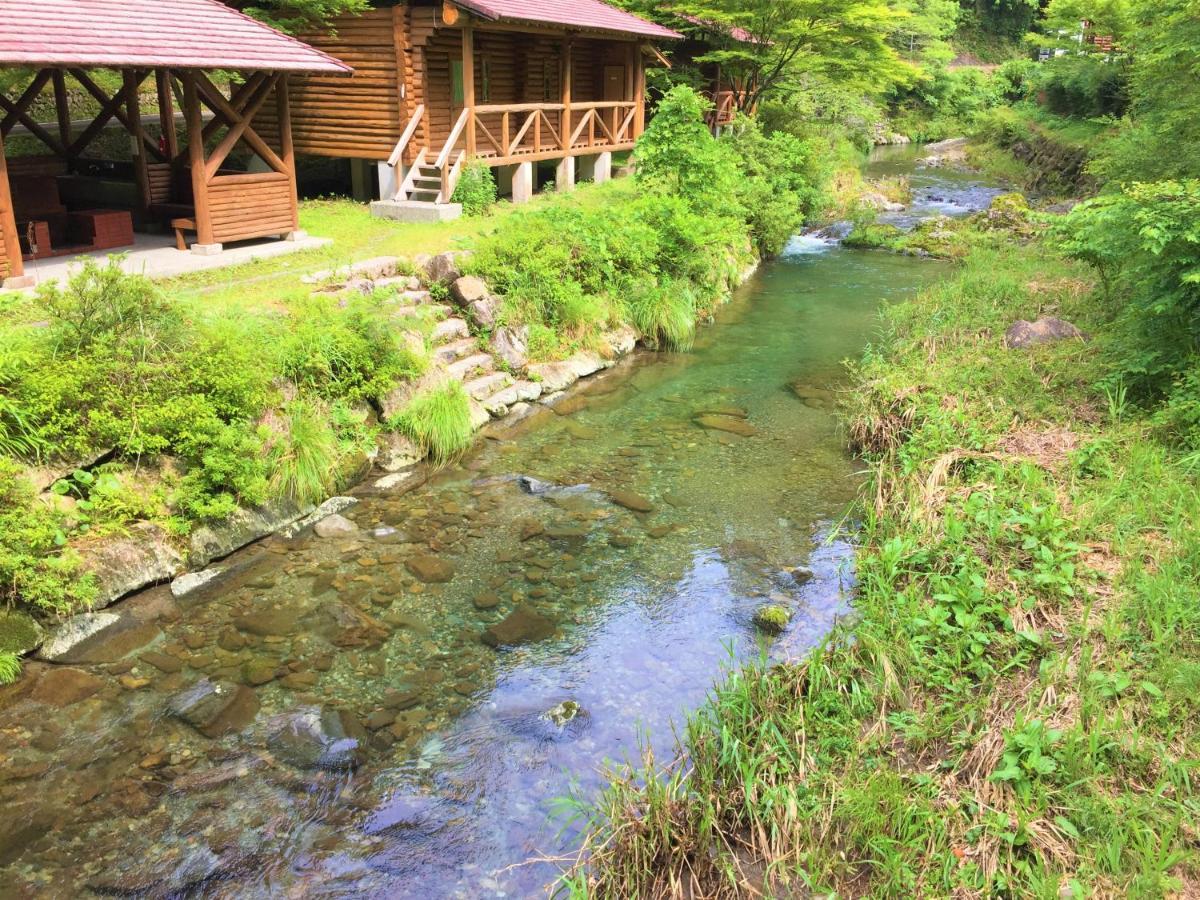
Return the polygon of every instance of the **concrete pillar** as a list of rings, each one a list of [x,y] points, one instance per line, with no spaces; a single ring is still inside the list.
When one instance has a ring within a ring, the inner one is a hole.
[[[555,182],[556,190],[562,192],[573,190],[575,185],[575,157],[569,156],[564,158],[557,163]]]
[[[402,162],[394,168],[385,161],[376,162],[379,190],[377,199],[384,200],[394,200],[400,186],[407,176],[409,167]]]
[[[578,157],[578,181],[592,181],[600,185],[612,179],[612,152],[605,152],[594,156],[584,156]]]
[[[525,162],[515,166],[512,177],[512,199],[515,204],[527,203],[532,199],[534,192],[534,175],[532,162]]]

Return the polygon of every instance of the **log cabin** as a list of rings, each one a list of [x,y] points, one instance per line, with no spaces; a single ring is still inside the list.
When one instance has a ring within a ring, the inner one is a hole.
[[[678,66],[692,69],[699,84],[699,92],[713,103],[708,116],[708,123],[715,136],[730,124],[737,114],[754,115],[757,111],[755,83],[752,79],[738,72],[736,67],[723,67],[720,63],[703,59],[711,52],[731,47],[754,48],[759,40],[745,28],[720,26],[689,15],[678,15],[680,26],[686,37],[673,48],[672,61]]]
[[[204,255],[217,254],[225,243],[268,237],[295,238],[299,233],[296,181],[288,97],[289,79],[300,73],[334,79],[350,75],[350,66],[212,0],[0,0],[0,69],[14,73],[25,86],[11,97],[0,92],[0,286],[27,287],[25,260],[132,246],[135,229],[173,229],[180,250],[185,250],[185,235],[195,235],[192,250]],[[115,119],[128,135],[122,159],[104,159],[89,151]],[[96,114],[85,125],[72,119],[72,97],[85,96]],[[19,124],[24,145],[36,144],[36,151],[6,156],[5,143]],[[154,133],[149,132],[143,106],[151,90],[157,99]],[[273,141],[259,133],[258,121],[264,109],[272,109]],[[47,125],[37,111],[53,109],[54,121]],[[215,73],[236,73],[231,80]],[[175,105],[182,109],[182,129]]]
[[[297,153],[353,160],[360,182],[371,180],[375,214],[402,219],[447,218],[457,213],[450,201],[466,160],[477,159],[496,169],[503,191],[522,203],[535,191],[535,164],[553,162],[556,187],[567,190],[575,183],[577,162],[584,177],[602,181],[611,176],[613,153],[630,150],[645,126],[645,76],[647,61],[665,61],[653,42],[681,38],[678,33],[595,0],[376,0],[375,8],[363,14],[335,18],[327,28],[303,35],[304,40],[355,67],[355,76],[344,80],[318,75],[297,80],[292,91],[293,138]]]

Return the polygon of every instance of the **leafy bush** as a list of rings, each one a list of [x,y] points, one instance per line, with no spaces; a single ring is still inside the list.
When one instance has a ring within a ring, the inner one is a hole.
[[[471,427],[469,399],[461,382],[452,381],[441,387],[435,388],[417,396],[392,424],[424,449],[435,463],[444,464],[453,460],[470,446],[473,432]]]
[[[463,204],[463,213],[469,216],[486,215],[496,203],[497,189],[492,167],[480,160],[472,159],[466,163],[451,198],[451,202]]]
[[[0,602],[11,604],[18,600],[50,612],[68,612],[80,606],[87,606],[95,596],[95,583],[90,575],[81,575],[78,554],[65,547],[65,515],[36,499],[32,486],[22,477],[20,465],[11,460],[0,457]]]
[[[289,303],[290,321],[279,347],[281,375],[302,388],[328,400],[343,398],[353,401],[375,399],[388,391],[398,380],[414,377],[424,370],[426,362],[403,343],[400,329],[389,319],[386,300],[374,294],[341,299],[322,294],[309,294],[296,297]]]

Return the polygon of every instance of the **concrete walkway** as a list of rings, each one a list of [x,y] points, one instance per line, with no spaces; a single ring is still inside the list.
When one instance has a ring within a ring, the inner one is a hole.
[[[274,239],[244,242],[228,246],[219,254],[207,256],[177,250],[172,236],[137,234],[135,246],[121,250],[110,250],[25,262],[25,275],[34,278],[34,285],[54,280],[63,280],[79,268],[82,260],[89,258],[104,262],[110,255],[123,254],[122,266],[125,271],[159,279],[170,278],[197,272],[223,268],[323,247],[332,243],[329,239],[309,237],[294,241]]]

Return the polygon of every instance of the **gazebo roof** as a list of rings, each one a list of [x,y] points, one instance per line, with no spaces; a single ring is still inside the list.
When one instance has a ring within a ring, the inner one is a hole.
[[[224,5],[218,0],[0,0],[0,66],[204,69],[211,70],[350,73],[352,68],[332,57]]]
[[[601,0],[454,0],[458,5],[487,19],[549,24],[583,29],[632,34],[651,38],[678,39],[684,36],[672,30],[619,9]]]

